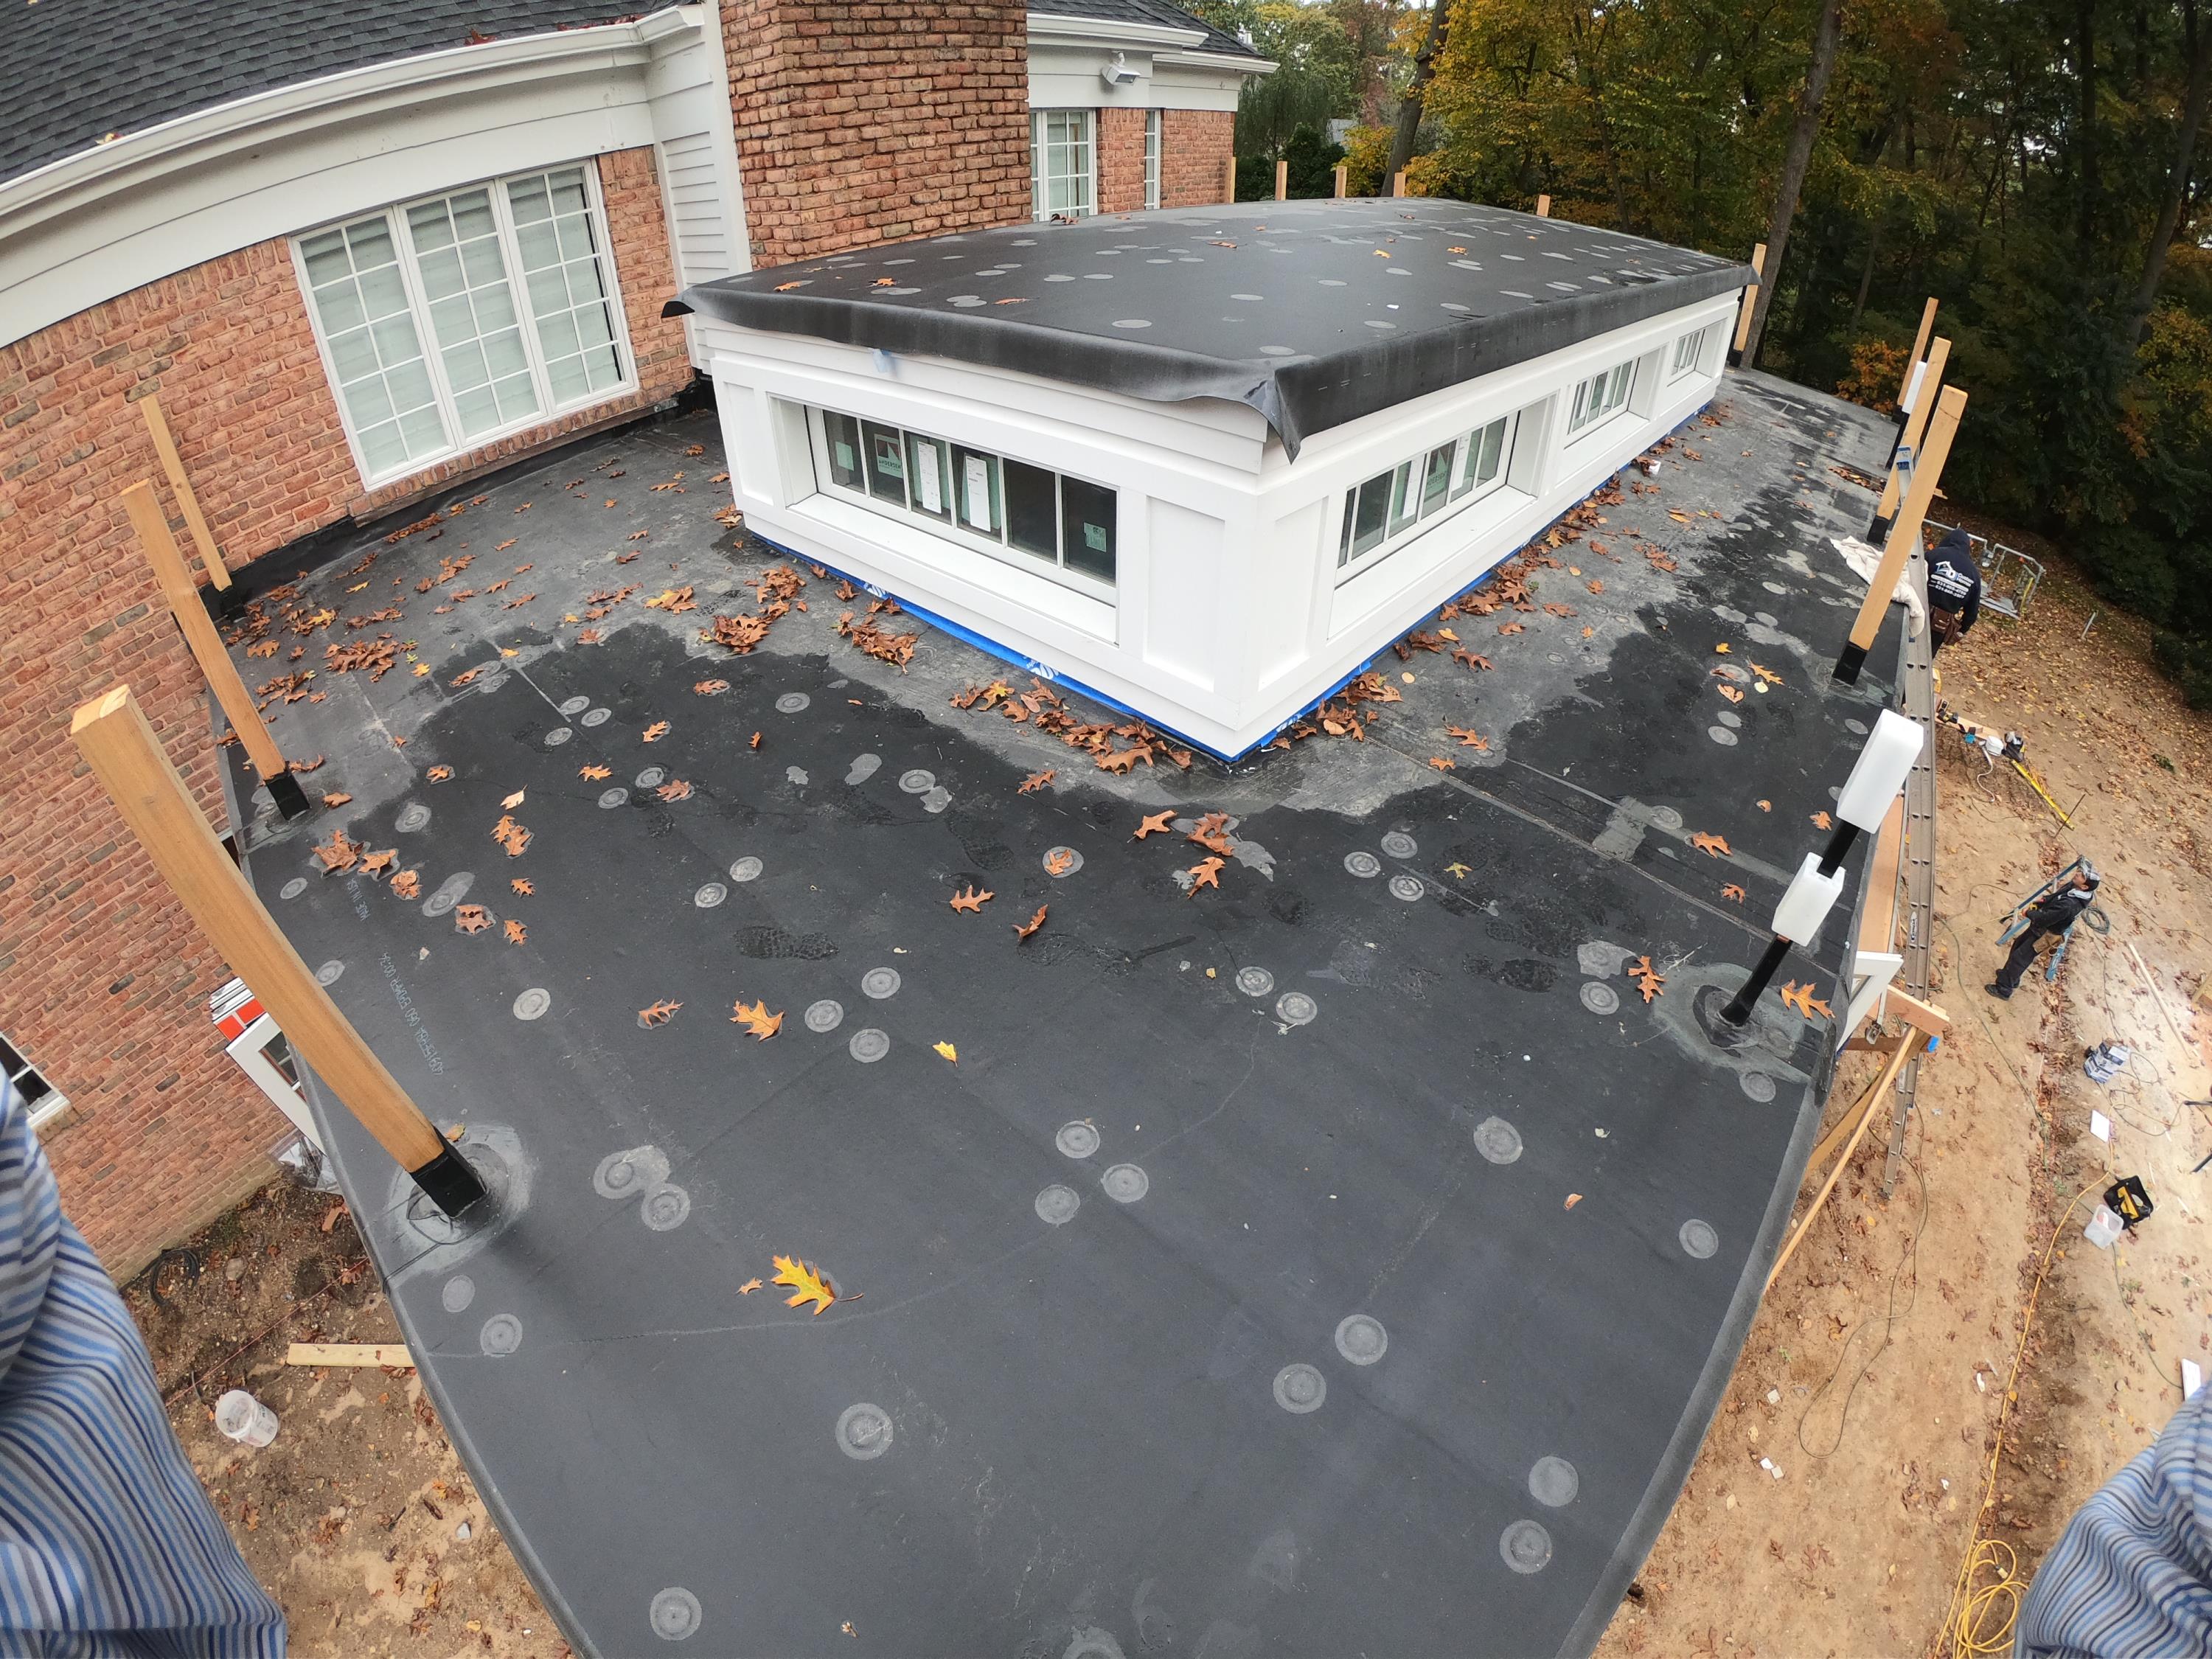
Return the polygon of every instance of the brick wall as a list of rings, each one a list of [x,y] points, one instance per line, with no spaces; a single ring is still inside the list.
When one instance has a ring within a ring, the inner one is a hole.
[[[248,560],[351,514],[368,514],[609,415],[601,410],[532,431],[371,495],[362,490],[283,240],[256,246],[131,292],[0,349],[0,613],[9,617],[9,666],[0,677],[0,753],[8,756],[7,787],[0,789],[0,1031],[72,1102],[72,1118],[48,1143],[70,1214],[118,1277],[226,1206],[267,1173],[261,1154],[286,1132],[283,1121],[227,1057],[204,1000],[231,975],[155,877],[76,756],[66,732],[75,705],[122,679],[131,684],[212,822],[223,822],[204,691],[117,503],[128,483],[162,477],[135,399],[156,388],[200,501],[228,559]],[[617,416],[675,394],[691,377],[680,325],[657,316],[676,284],[649,151],[601,157],[608,224],[641,386]]]
[[[1140,210],[1144,206],[1144,146],[1146,112],[1139,108],[1101,108],[1097,119],[1098,210],[1103,214]]]
[[[1023,0],[719,0],[748,226],[756,264],[769,265],[894,240],[1027,221],[1030,206],[1026,13]]]
[[[1217,204],[1227,201],[1226,168],[1233,149],[1234,112],[1171,110],[1164,112],[1162,183],[1164,207]]]

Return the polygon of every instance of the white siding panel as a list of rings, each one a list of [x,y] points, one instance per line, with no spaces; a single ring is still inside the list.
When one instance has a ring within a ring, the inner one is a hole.
[[[672,243],[680,281],[687,286],[732,274],[742,268],[736,257],[733,236],[725,206],[714,135],[702,131],[663,140],[661,145]]]

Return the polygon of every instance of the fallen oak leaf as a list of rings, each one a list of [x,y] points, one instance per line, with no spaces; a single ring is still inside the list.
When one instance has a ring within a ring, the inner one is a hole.
[[[1026,793],[1039,791],[1051,783],[1056,775],[1056,769],[1047,769],[1030,775],[1018,788],[1018,793]]]
[[[1145,817],[1132,838],[1141,840],[1154,833],[1165,831],[1170,828],[1175,814],[1172,809]]]
[[[812,1265],[791,1257],[777,1255],[771,1259],[778,1270],[772,1283],[793,1288],[794,1293],[786,1300],[786,1305],[795,1308],[812,1301],[816,1317],[839,1298],[834,1285]]]
[[[1832,829],[1832,821],[1829,813],[1825,811],[1820,811],[1811,815],[1811,820],[1818,829],[1826,830]]]
[[[735,1004],[731,1023],[739,1024],[759,1041],[766,1041],[779,1030],[784,1017],[781,1012],[771,1014],[765,1009],[764,999],[749,1006],[741,1001]]]
[[[1654,969],[1649,954],[1639,957],[1637,963],[1629,972],[1646,1006],[1662,994],[1665,978]]]
[[[1209,887],[1218,890],[1218,872],[1224,866],[1225,860],[1218,855],[1211,855],[1185,872],[1191,878],[1187,896],[1194,898],[1200,889]]]
[[[641,740],[647,743],[657,741],[670,731],[671,726],[667,720],[659,720],[653,723],[644,729]]]
[[[750,1295],[762,1287],[763,1282],[756,1276],[738,1287],[738,1293],[741,1295]]]
[[[1461,745],[1473,748],[1479,751],[1486,751],[1489,747],[1489,742],[1473,729],[1448,726],[1446,729],[1448,735],[1456,739]]]
[[[1722,898],[1741,904],[1746,901],[1746,890],[1741,885],[1735,884],[1727,884],[1722,889]]]
[[[1717,654],[1729,654],[1732,649],[1731,646],[1726,642],[1716,643],[1714,650]]]
[[[1524,625],[1517,622],[1511,622],[1498,625],[1498,633],[1502,635],[1514,635],[1524,632]]]
[[[510,884],[512,890],[521,896],[533,896],[535,891],[533,883],[527,878],[517,878],[511,880]]]
[[[1455,762],[1447,757],[1430,757],[1425,763],[1431,768],[1440,772],[1446,772],[1455,769]]]
[[[1566,1197],[1563,1208],[1571,1210],[1577,1204],[1582,1200],[1583,1195],[1578,1193],[1571,1193]]]
[[[1045,924],[1049,905],[1040,905],[1027,924],[1015,924],[1012,929],[1017,936],[1018,943],[1025,943]]]
[[[729,682],[720,679],[708,679],[695,683],[693,689],[696,694],[704,696],[718,695],[729,690]]]
[[[673,779],[656,787],[654,792],[660,800],[671,803],[690,798],[693,793],[693,787],[687,780]]]
[[[1695,832],[1689,837],[1690,844],[1695,848],[1714,857],[1719,857],[1733,852],[1724,837],[1704,832]]]
[[[349,804],[354,797],[347,792],[332,792],[322,794],[321,802],[325,808],[334,810]]]
[[[1756,801],[1755,805],[1761,812],[1771,812],[1771,803],[1770,799],[1762,799]]]
[[[373,878],[379,878],[396,863],[397,853],[396,848],[368,854],[361,861],[360,866],[362,872]]]
[[[932,1045],[934,1050],[949,1062],[957,1064],[958,1057],[956,1046],[949,1041],[939,1041]]]
[[[463,904],[457,907],[454,912],[456,931],[472,935],[490,927],[491,919],[483,906]]]
[[[1464,664],[1470,671],[1488,671],[1492,667],[1486,657],[1462,649],[1451,652],[1452,659]]]
[[[586,765],[579,768],[579,776],[590,781],[604,781],[611,775],[611,769],[603,765]]]
[[[1056,878],[1065,874],[1074,866],[1074,855],[1071,850],[1060,849],[1048,855],[1045,862],[1047,873]]]
[[[503,924],[503,933],[509,943],[518,946],[526,943],[527,935],[526,926],[518,921],[510,919]]]
[[[526,798],[527,789],[519,789],[503,799],[501,804],[503,809],[510,811],[515,807],[522,804]]]
[[[639,1011],[638,1018],[641,1024],[648,1027],[665,1025],[683,1005],[680,1001],[659,1000]]]
[[[393,894],[404,899],[412,900],[420,894],[420,878],[417,871],[399,872],[393,876],[389,884]]]
[[[975,888],[971,885],[965,890],[956,894],[950,901],[951,907],[957,912],[978,913],[982,904],[996,896],[993,891]]]
[[[1741,702],[1744,698],[1744,693],[1732,684],[1723,682],[1716,688],[1723,697],[1733,704]]]

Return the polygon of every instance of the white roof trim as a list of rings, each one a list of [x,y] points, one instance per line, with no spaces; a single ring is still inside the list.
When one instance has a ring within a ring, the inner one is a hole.
[[[642,64],[669,38],[694,39],[705,24],[701,5],[669,6],[634,21],[586,27],[440,50],[338,72],[185,114],[55,161],[0,185],[0,239],[53,211],[64,211],[126,186],[140,185],[202,159],[199,152],[240,143],[269,142],[289,125],[323,125],[343,117],[346,106],[425,89],[452,90],[454,84],[477,79],[533,78],[548,70],[617,62]]]
[[[1163,24],[1140,24],[1103,18],[1089,18],[1032,11],[1027,14],[1028,33],[1059,40],[1073,40],[1123,48],[1133,46],[1166,49],[1196,47],[1208,38],[1204,28],[1182,28]]]
[[[1270,74],[1279,67],[1279,61],[1210,52],[1185,50],[1163,52],[1156,56],[1154,64],[1255,75]]]

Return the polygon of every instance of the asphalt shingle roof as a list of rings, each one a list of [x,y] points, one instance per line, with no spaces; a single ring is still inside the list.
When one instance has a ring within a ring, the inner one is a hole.
[[[1164,0],[1029,0],[1028,9],[1035,13],[1204,30],[1207,38],[1195,49],[1224,55],[1257,58],[1261,56],[1249,46]]]
[[[130,133],[187,113],[343,70],[464,45],[471,36],[517,36],[602,21],[637,9],[623,0],[42,0],[38,5],[15,5],[0,49],[0,182],[88,148],[110,132]]]

